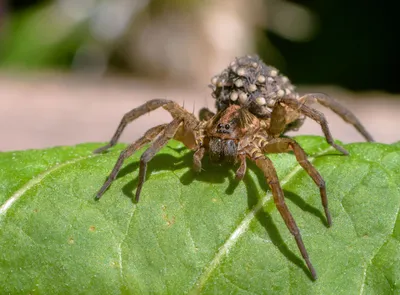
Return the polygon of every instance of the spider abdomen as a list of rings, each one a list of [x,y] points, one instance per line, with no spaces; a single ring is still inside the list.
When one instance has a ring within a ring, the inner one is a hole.
[[[216,101],[216,105],[218,112],[233,104],[247,107],[251,113],[261,118],[269,118],[273,108],[277,99],[284,96],[287,97],[297,98],[300,96],[295,92],[295,88],[286,76],[280,74],[276,68],[267,65],[257,56],[247,56],[237,58],[231,62],[229,66],[218,75],[214,76],[211,81],[212,94]]]

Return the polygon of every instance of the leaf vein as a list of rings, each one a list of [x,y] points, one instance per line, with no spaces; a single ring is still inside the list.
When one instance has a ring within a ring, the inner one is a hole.
[[[212,273],[225,256],[229,253],[229,249],[233,247],[236,243],[239,238],[248,230],[250,222],[254,219],[258,212],[264,208],[265,204],[272,199],[272,193],[267,193],[253,208],[241,221],[238,226],[228,238],[225,242],[218,250],[216,254],[208,266],[206,266],[203,272],[199,277],[192,287],[190,294],[199,294]],[[292,171],[287,174],[280,182],[282,187],[285,185],[296,176],[298,172],[302,170],[302,168],[298,163]],[[333,150],[332,146],[316,154],[312,157],[308,158],[311,163],[319,156],[323,155],[332,150]]]
[[[359,294],[361,295],[364,293],[364,289],[367,273],[368,266],[372,264],[372,261],[379,252],[383,247],[385,245],[386,245],[390,237],[392,237],[394,232],[395,226],[399,215],[400,209],[400,203],[397,209],[392,227],[393,228],[390,234],[388,234],[386,238],[383,242],[378,248],[377,246],[377,250],[373,252],[370,258],[365,264],[365,270],[364,270],[362,279],[361,283],[360,292]],[[393,179],[392,175],[388,173],[389,178]],[[386,275],[385,278],[387,280]]]
[[[88,159],[98,155],[89,155],[87,156],[81,157],[71,160],[65,162],[54,166],[42,172],[35,177],[30,180],[26,183],[1,205],[0,210],[0,223],[14,203],[18,201],[24,194],[38,184],[44,179],[52,173],[60,169],[65,167]]]
[[[237,289],[243,291],[245,293],[250,294],[254,294],[248,290],[241,287],[237,284],[235,283],[231,280],[222,272],[221,271],[221,275],[225,280],[225,281]]]
[[[118,259],[121,280],[123,281],[123,266],[122,261],[123,263],[122,252],[122,245],[125,241],[128,234],[131,222],[132,222],[134,213],[136,209],[136,205],[132,210],[130,214],[126,229],[126,230],[121,241],[118,245],[117,247]]]

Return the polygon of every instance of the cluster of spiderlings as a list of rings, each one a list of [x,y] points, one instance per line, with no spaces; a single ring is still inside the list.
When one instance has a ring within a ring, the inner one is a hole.
[[[273,107],[277,99],[284,96],[297,98],[298,94],[294,91],[294,87],[286,76],[281,75],[276,68],[269,66],[262,62],[258,56],[246,56],[235,59],[221,74],[214,76],[211,80],[212,95],[216,100],[216,106],[218,111],[222,110],[232,104],[236,104],[247,107],[254,115],[261,117],[269,117]]]

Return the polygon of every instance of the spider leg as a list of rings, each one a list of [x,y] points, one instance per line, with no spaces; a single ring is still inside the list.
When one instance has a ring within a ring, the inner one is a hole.
[[[270,126],[267,133],[273,137],[279,137],[284,131],[286,127],[286,111],[285,107],[281,104],[277,102],[275,105],[271,114]]]
[[[147,168],[147,164],[154,156],[159,150],[167,144],[170,139],[174,138],[175,133],[177,132],[179,127],[181,126],[182,120],[177,118],[173,120],[173,121],[166,125],[164,131],[157,136],[150,146],[142,155],[140,161],[139,180],[136,192],[136,196],[134,197],[138,203],[140,195],[145,179]]]
[[[296,223],[285,202],[284,194],[279,182],[276,171],[272,162],[268,157],[264,156],[258,148],[253,147],[253,149],[248,150],[248,155],[252,161],[254,161],[258,167],[262,170],[267,181],[271,189],[275,204],[287,227],[291,233],[294,237],[301,254],[307,265],[311,273],[313,279],[315,280],[317,276],[316,272],[310,260],[306,249],[304,244],[298,227]]]
[[[191,114],[181,107],[176,103],[170,100],[162,99],[153,99],[138,107],[133,109],[124,115],[119,125],[112,138],[108,144],[95,150],[93,153],[100,153],[108,149],[116,144],[126,126],[133,121],[139,117],[143,115],[160,107],[162,107],[166,110],[171,114],[173,118],[183,118],[192,127],[198,123],[197,119]]]
[[[201,147],[194,153],[193,158],[193,170],[196,172],[200,172],[201,170],[202,165],[201,162],[202,158],[204,157],[205,149],[204,147]]]
[[[119,157],[113,169],[108,178],[100,189],[96,195],[96,199],[100,199],[106,190],[116,178],[120,170],[125,159],[129,157],[136,151],[141,148],[146,144],[152,141],[155,137],[161,133],[167,124],[163,124],[154,127],[150,129],[140,138],[135,142],[128,146],[125,150],[121,152]]]
[[[291,150],[293,151],[298,162],[313,180],[320,190],[321,201],[324,208],[328,226],[330,227],[332,223],[331,216],[328,207],[328,202],[326,190],[325,181],[317,170],[308,160],[306,154],[299,144],[294,140],[290,138],[276,138],[269,141],[265,140],[261,142],[259,146],[261,146],[264,153],[283,153],[287,152]]]
[[[328,126],[328,124],[324,114],[315,109],[308,106],[304,103],[293,98],[284,97],[279,99],[279,102],[284,104],[288,106],[293,109],[299,110],[303,114],[308,117],[320,124],[323,132],[328,143],[337,150],[345,155],[349,154],[347,150],[340,146],[335,143]],[[276,106],[280,104],[277,102],[274,108],[273,112],[274,114],[275,109],[279,110],[280,108]]]
[[[322,93],[310,93],[300,97],[300,101],[306,103],[309,101],[313,102],[315,101],[324,106],[329,108],[338,115],[346,122],[354,126],[363,137],[369,142],[373,142],[374,140],[354,114],[349,110],[338,102],[338,101],[331,97]]]
[[[240,154],[239,157],[240,165],[236,172],[235,176],[238,181],[242,180],[245,174],[247,167],[246,159],[246,155],[244,154]]]

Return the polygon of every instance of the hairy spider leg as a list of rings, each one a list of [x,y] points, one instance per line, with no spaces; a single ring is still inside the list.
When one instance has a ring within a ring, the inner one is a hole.
[[[240,154],[238,157],[240,164],[240,165],[235,174],[235,178],[240,181],[241,180],[243,179],[247,169],[246,156],[245,154]]]
[[[95,150],[93,153],[100,153],[108,149],[116,144],[126,126],[133,121],[139,117],[160,107],[162,107],[166,110],[171,114],[173,118],[181,117],[186,119],[188,121],[192,121],[197,122],[197,119],[191,114],[177,104],[173,101],[165,99],[153,99],[138,107],[133,109],[124,115],[119,125],[112,138],[108,144]]]
[[[288,106],[293,109],[296,110],[315,121],[320,125],[323,132],[328,143],[337,150],[345,155],[349,154],[347,150],[340,146],[335,143],[330,131],[328,125],[327,121],[323,113],[319,112],[319,111],[308,106],[303,102],[299,101],[294,98],[283,97],[279,99],[275,105],[274,109],[271,115],[273,119],[274,112],[281,112],[283,107],[281,103]],[[271,126],[274,126],[275,122],[271,118]],[[275,126],[271,128],[276,128]],[[284,129],[284,125],[282,128]]]
[[[273,110],[271,114],[270,125],[268,130],[268,134],[272,137],[279,137],[284,131],[286,127],[286,110],[284,106],[277,101],[274,106]]]
[[[317,102],[322,105],[330,109],[342,118],[346,122],[354,126],[359,133],[369,142],[374,142],[374,140],[370,134],[352,112],[344,106],[340,104],[337,100],[325,94],[321,93],[310,93],[306,94],[298,99],[302,102],[307,103]]]
[[[164,131],[160,134],[155,139],[151,144],[149,148],[143,153],[140,159],[139,181],[138,184],[135,197],[137,203],[139,200],[140,194],[144,183],[147,169],[147,164],[154,156],[159,150],[167,144],[169,140],[173,138],[177,131],[179,127],[182,127],[181,122],[182,124],[182,119],[174,119],[173,121],[166,125]]]
[[[204,158],[205,149],[204,147],[200,147],[193,155],[193,169],[195,172],[199,172],[201,171],[202,163],[201,163],[203,156]]]
[[[116,131],[109,144],[95,150],[94,153],[100,153],[115,145],[126,126],[133,121],[144,114],[156,109],[162,107],[170,113],[174,120],[168,124],[159,125],[148,130],[145,135],[129,146],[121,153],[111,173],[106,181],[96,195],[96,199],[100,198],[116,177],[125,159],[132,155],[135,151],[142,147],[147,143],[152,142],[151,146],[142,154],[140,162],[139,181],[136,193],[136,201],[138,201],[143,184],[145,180],[145,176],[147,168],[147,164],[154,156],[170,139],[174,138],[185,144],[188,148],[196,150],[198,149],[194,131],[198,126],[199,122],[194,115],[188,112],[173,101],[164,99],[153,99],[125,114],[122,119]]]
[[[325,214],[329,228],[332,224],[332,219],[328,207],[328,201],[325,182],[321,175],[317,170],[308,160],[306,154],[299,144],[294,140],[290,138],[276,138],[269,140],[265,139],[261,139],[259,145],[263,153],[285,153],[291,151],[293,151],[297,161],[312,179],[319,188],[320,192],[321,200],[325,213]]]
[[[96,195],[96,199],[100,199],[106,190],[110,185],[116,178],[120,170],[125,159],[129,157],[136,151],[141,148],[146,144],[150,142],[158,135],[164,130],[167,124],[163,124],[154,127],[150,129],[140,138],[136,141],[130,145],[123,151],[121,152],[119,157],[113,169],[108,178],[100,189]]]
[[[316,272],[311,262],[303,241],[298,227],[296,223],[285,202],[284,194],[277,175],[276,170],[272,162],[268,157],[264,156],[260,150],[254,145],[247,147],[247,154],[250,159],[261,169],[272,191],[273,198],[277,208],[285,223],[290,232],[294,237],[302,256],[305,261],[313,279],[316,280],[317,276]]]

